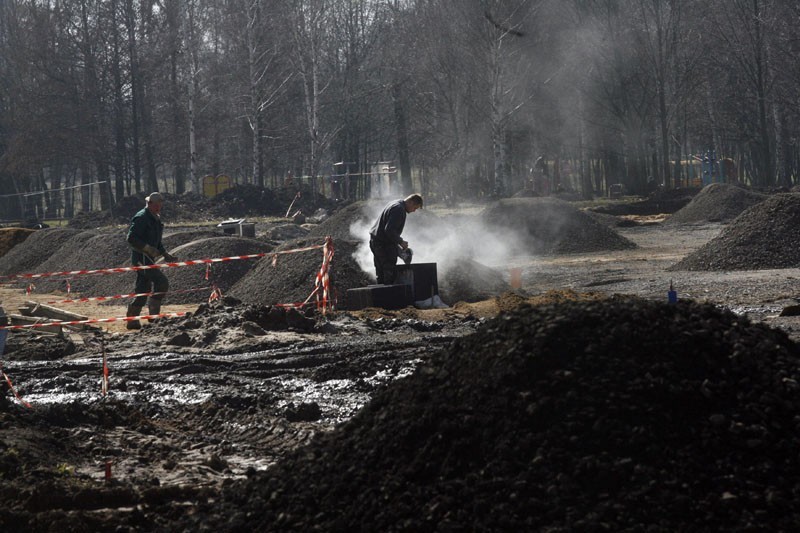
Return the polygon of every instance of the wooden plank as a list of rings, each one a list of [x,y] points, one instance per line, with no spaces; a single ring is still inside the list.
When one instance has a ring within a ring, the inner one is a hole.
[[[26,300],[25,304],[30,311],[31,316],[39,316],[46,317],[58,320],[66,321],[87,320],[88,316],[81,315],[74,313],[48,305]]]
[[[43,320],[40,318],[29,317],[15,314],[8,315],[11,325],[21,325],[42,324],[46,324],[49,320]],[[41,333],[57,334],[62,335],[62,327],[59,325],[47,325],[45,326],[41,326],[34,328],[25,328]]]

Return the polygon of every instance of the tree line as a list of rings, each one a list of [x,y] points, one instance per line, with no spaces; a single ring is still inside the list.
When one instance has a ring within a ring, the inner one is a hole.
[[[0,0],[0,187],[12,194],[103,182],[99,200],[104,204],[141,191],[201,192],[203,176],[226,174],[236,182],[266,187],[285,186],[288,176],[314,187],[332,175],[350,174],[364,180],[362,186],[347,189],[347,195],[367,194],[381,172],[389,174],[404,192],[417,189],[428,195],[469,199],[484,196],[509,196],[531,185],[537,158],[554,185],[590,198],[621,182],[631,192],[644,192],[655,183],[668,188],[691,185],[700,156],[711,154],[729,163],[725,178],[762,188],[794,185],[800,167],[798,105],[800,4],[789,0],[291,0]]]

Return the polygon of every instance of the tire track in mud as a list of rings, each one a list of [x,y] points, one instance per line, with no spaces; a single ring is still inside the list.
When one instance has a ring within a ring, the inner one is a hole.
[[[22,387],[23,397],[34,404],[36,416],[56,426],[57,438],[66,445],[65,461],[78,477],[102,482],[107,461],[111,466],[114,481],[152,487],[163,492],[169,487],[211,487],[267,468],[290,451],[309,442],[318,432],[327,431],[353,416],[379,388],[410,373],[424,356],[462,334],[434,331],[430,334],[379,322],[387,330],[328,340],[288,344],[255,352],[219,354],[188,354],[179,352],[110,354],[110,392],[104,399],[100,394],[101,356],[49,361],[32,360],[11,362],[8,367]]]

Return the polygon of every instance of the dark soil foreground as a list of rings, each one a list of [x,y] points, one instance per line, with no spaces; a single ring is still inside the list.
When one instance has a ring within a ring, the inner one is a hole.
[[[302,353],[305,345],[319,354],[310,371],[297,373],[315,381],[372,376],[382,368],[397,376],[418,361],[412,374],[383,386],[370,379],[358,380],[374,396],[352,419],[330,431],[303,434],[304,421],[320,420],[329,408],[314,402],[280,405],[281,394],[268,376],[291,367],[289,351],[273,347],[270,355],[240,359],[231,380],[248,394],[214,393],[176,419],[165,405],[107,400],[84,408],[70,403],[28,410],[15,406],[4,407],[0,523],[5,531],[16,530],[263,531],[572,531],[576,530],[687,531],[790,531],[800,519],[795,501],[800,494],[800,423],[800,350],[785,334],[709,305],[682,301],[676,305],[621,297],[532,307],[527,305],[490,321],[453,343],[454,325],[412,322],[348,321],[326,326],[349,336],[320,342],[296,340],[291,353]],[[244,478],[215,485],[207,482],[163,486],[159,477],[187,462],[194,449],[198,467],[214,471],[235,470],[237,452],[228,439],[242,441],[242,432],[252,434],[245,447],[270,451],[278,461],[266,472],[247,467]],[[233,362],[223,358],[141,359],[138,373],[122,370],[122,389],[146,398],[149,376],[172,374],[167,382],[176,389],[198,366],[219,372]],[[69,470],[76,453],[112,457],[115,469],[135,471],[127,480],[105,484]],[[390,357],[378,345],[365,349],[354,338],[381,333],[394,338]],[[129,444],[108,449],[109,436],[123,428]],[[170,439],[178,425],[193,427],[183,444]],[[227,384],[194,378],[193,384],[228,392]],[[79,369],[51,377],[68,385]],[[246,412],[256,427],[237,427]],[[337,355],[323,348],[332,341],[341,348]],[[197,320],[220,321],[204,311]]]

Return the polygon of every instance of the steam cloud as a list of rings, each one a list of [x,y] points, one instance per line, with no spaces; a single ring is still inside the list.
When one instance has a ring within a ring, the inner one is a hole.
[[[449,271],[460,263],[469,260],[488,266],[505,268],[512,258],[513,244],[519,236],[507,230],[495,228],[486,224],[476,215],[459,215],[457,219],[440,218],[431,211],[422,210],[408,215],[403,235],[413,252],[413,263],[436,263],[440,282],[447,277]],[[359,242],[354,257],[362,270],[374,279],[375,273],[372,254],[369,248],[369,230],[385,206],[387,202],[369,202],[362,211],[362,216],[350,226],[350,234]]]

